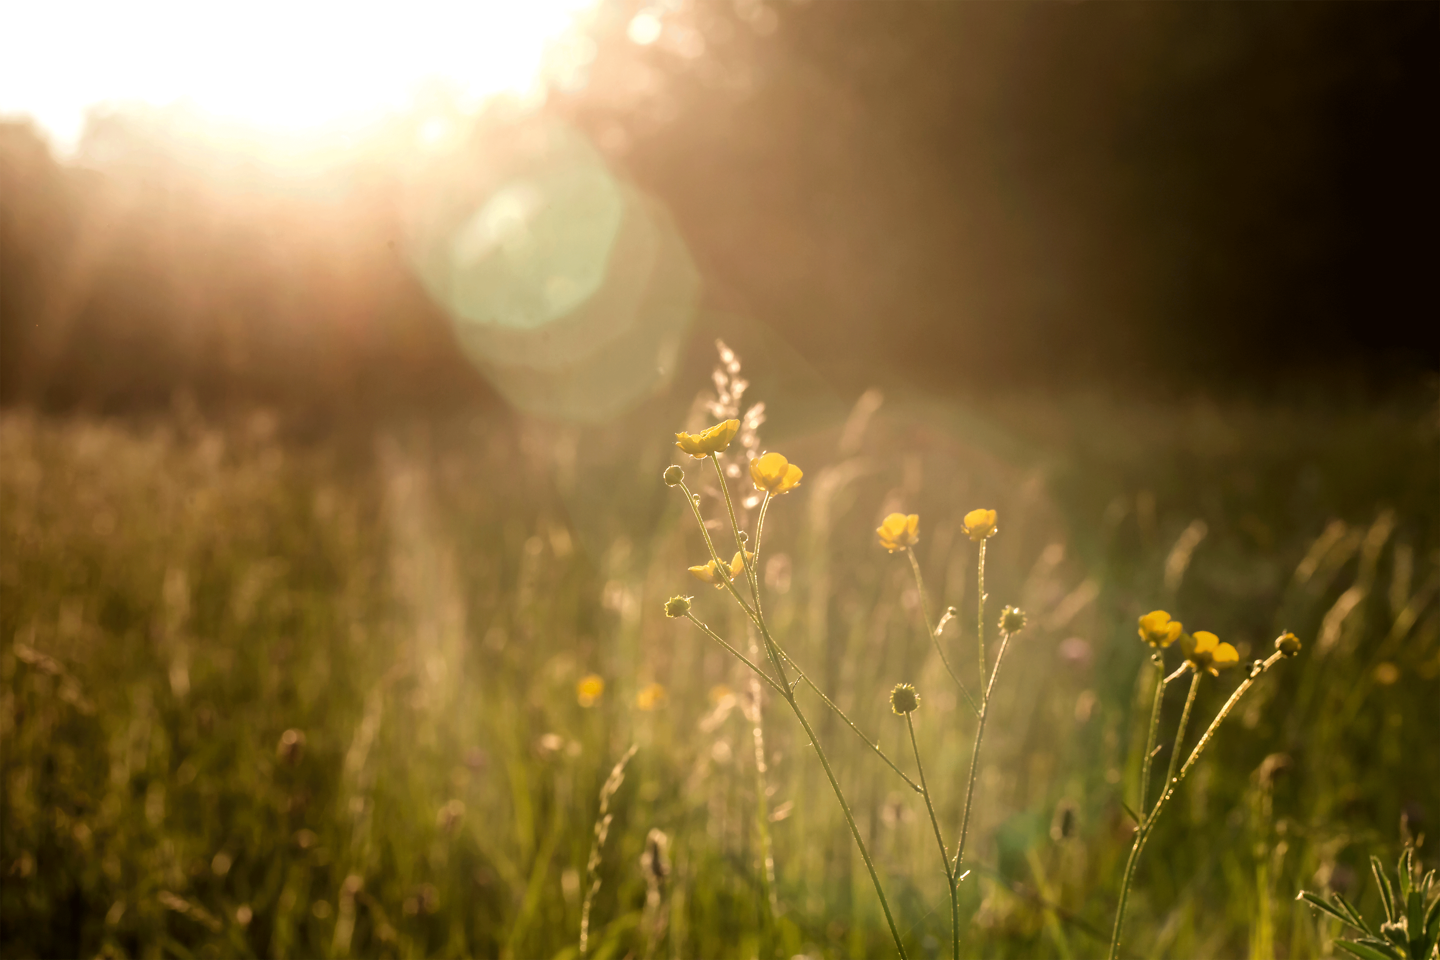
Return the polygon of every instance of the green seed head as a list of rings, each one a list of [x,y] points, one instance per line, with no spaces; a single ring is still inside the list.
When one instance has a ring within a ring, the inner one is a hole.
[[[686,616],[689,612],[691,607],[691,598],[680,596],[675,596],[666,601],[664,608],[666,616],[672,618],[677,618]]]
[[[999,625],[1002,632],[1013,635],[1024,629],[1027,622],[1026,614],[1019,608],[1007,605],[1002,612]]]
[[[1275,640],[1275,648],[1287,657],[1292,657],[1297,655],[1300,651],[1302,646],[1301,642],[1294,634],[1287,631],[1287,632]]]
[[[919,697],[914,686],[907,683],[896,684],[891,693],[890,700],[893,712],[897,715],[907,715],[914,712],[918,708]]]

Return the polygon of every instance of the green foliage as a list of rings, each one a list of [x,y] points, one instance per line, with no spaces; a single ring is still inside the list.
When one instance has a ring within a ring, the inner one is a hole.
[[[492,420],[397,426],[366,442],[280,442],[262,418],[228,427],[0,418],[0,952],[7,956],[575,956],[601,786],[629,745],[639,746],[614,797],[591,923],[591,956],[879,956],[894,948],[851,837],[803,736],[766,700],[764,738],[777,913],[765,917],[749,685],[743,667],[663,612],[706,553],[687,511],[661,483],[671,411],[647,424],[575,432]],[[837,453],[837,430],[789,431],[783,448],[807,473],[766,525],[767,617],[800,664],[892,758],[909,756],[908,733],[887,699],[895,682],[913,682],[923,701],[914,726],[942,825],[954,836],[974,718],[908,606],[912,572],[873,545],[874,527],[890,504],[933,517],[916,549],[934,608],[960,608],[944,639],[974,628],[974,547],[950,518],[975,502],[996,506],[1007,526],[990,544],[986,590],[1024,606],[1031,621],[1007,657],[981,764],[972,842],[976,867],[960,888],[965,953],[998,957],[1089,956],[1103,951],[1127,848],[1149,701],[1134,618],[1160,605],[1255,657],[1285,627],[1305,639],[1305,652],[1250,691],[1155,830],[1131,900],[1126,945],[1135,955],[1316,955],[1330,935],[1287,891],[1319,884],[1353,899],[1325,902],[1347,916],[1382,912],[1380,888],[1359,889],[1360,852],[1382,846],[1409,805],[1434,803],[1440,756],[1415,746],[1432,726],[1439,629],[1434,438],[1416,417],[1383,410],[1337,416],[1240,408],[1140,411],[1075,403],[1054,421],[1017,402],[980,423],[948,411],[893,409]],[[944,950],[950,917],[920,797],[800,687],[917,957]],[[745,636],[712,588],[700,586],[693,608],[728,637]],[[667,875],[647,877],[640,861],[652,829],[669,837]],[[1212,716],[1239,677],[1204,685],[1196,716]],[[1198,517],[1208,530],[1176,575],[1175,544]],[[606,685],[591,708],[577,703],[576,682],[594,672]],[[658,681],[670,694],[655,710],[639,709],[635,694]],[[1390,897],[1410,930],[1412,884]],[[973,690],[974,658],[950,658]]]
[[[1372,855],[1370,861],[1385,918],[1377,931],[1342,895],[1332,892],[1330,902],[1303,889],[1297,896],[1321,912],[1360,932],[1363,936],[1355,941],[1335,940],[1334,946],[1365,960],[1427,960],[1440,954],[1440,887],[1435,886],[1435,870],[1427,871],[1422,878],[1413,846],[1407,845],[1401,854],[1395,870],[1396,882],[1392,883],[1379,858]]]

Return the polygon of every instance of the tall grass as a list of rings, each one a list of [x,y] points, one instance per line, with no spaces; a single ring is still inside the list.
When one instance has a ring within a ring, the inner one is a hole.
[[[882,955],[895,949],[852,839],[802,733],[766,699],[757,719],[743,665],[665,619],[661,606],[705,548],[687,512],[656,480],[670,457],[654,424],[582,433],[498,419],[393,426],[365,444],[281,442],[265,417],[220,428],[180,418],[159,426],[6,414],[0,421],[0,660],[4,749],[0,825],[0,947],[7,956],[575,955],[602,784],[630,744],[639,746],[606,812],[613,816],[596,870],[587,956]],[[925,701],[914,730],[941,824],[958,824],[974,720],[920,622],[913,572],[872,546],[875,522],[900,505],[928,517],[916,554],[935,610],[957,606],[959,623],[974,622],[973,547],[957,529],[962,507],[993,504],[1008,522],[987,557],[986,590],[1024,605],[1032,620],[1007,657],[981,759],[960,901],[962,953],[991,956],[1090,956],[1104,952],[1132,829],[1122,805],[1142,766],[1152,687],[1134,617],[1159,605],[1256,655],[1283,628],[1304,637],[1307,653],[1251,690],[1156,826],[1130,898],[1125,947],[1136,955],[1316,956],[1339,928],[1292,900],[1297,889],[1336,889],[1378,912],[1363,876],[1368,852],[1398,852],[1401,814],[1416,831],[1440,812],[1440,751],[1426,750],[1440,671],[1440,543],[1433,413],[1206,407],[1139,410],[1079,401],[1061,410],[1018,401],[978,417],[914,405],[783,437],[807,479],[766,524],[766,619],[787,650],[892,759],[912,756],[908,730],[887,703],[894,682],[914,682]],[[924,802],[827,710],[810,714],[882,877],[912,956],[948,953],[950,907]],[[726,636],[744,637],[743,614],[714,603],[707,621]],[[1201,686],[1195,715],[1212,717],[1235,681]],[[582,707],[575,684],[593,671],[605,692]],[[657,877],[653,830],[668,838],[664,879]],[[1165,702],[1163,724],[1173,730],[1181,704]]]

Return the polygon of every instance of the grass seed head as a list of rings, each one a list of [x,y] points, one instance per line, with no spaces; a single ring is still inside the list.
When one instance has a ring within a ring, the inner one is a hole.
[[[919,697],[915,687],[907,683],[899,683],[891,691],[890,700],[893,712],[897,715],[907,715],[914,712],[918,707]]]

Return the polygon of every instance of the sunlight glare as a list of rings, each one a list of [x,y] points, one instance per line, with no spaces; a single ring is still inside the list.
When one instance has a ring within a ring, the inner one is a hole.
[[[542,74],[556,50],[564,68],[583,67],[589,48],[583,43],[560,43],[597,0],[483,0],[477,3],[353,4],[336,2],[152,3],[39,3],[6,5],[6,54],[0,58],[0,114],[33,116],[62,149],[75,145],[88,109],[106,103],[140,102],[158,107],[182,102],[209,116],[277,133],[345,132],[409,105],[427,85],[436,84],[472,106],[503,92],[525,97],[543,96]]]

